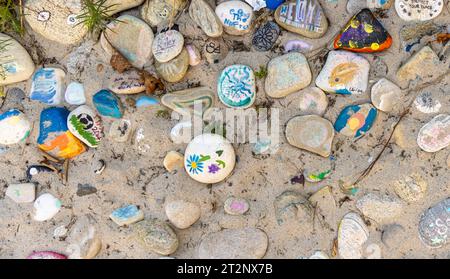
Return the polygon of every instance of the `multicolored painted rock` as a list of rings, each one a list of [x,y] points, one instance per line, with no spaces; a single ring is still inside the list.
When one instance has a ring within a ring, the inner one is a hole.
[[[190,177],[199,182],[206,184],[212,184],[221,182],[229,176],[233,170],[235,165],[236,157],[234,149],[230,142],[220,135],[212,134],[203,134],[194,138],[187,147],[185,153],[185,161],[184,165],[186,170]]]
[[[256,98],[256,92],[255,77],[253,71],[249,66],[243,65],[231,65],[224,69],[219,77],[217,90],[220,101],[225,105],[232,108],[248,108],[253,104]]]
[[[345,259],[361,259],[363,255],[362,254],[362,248],[365,243],[369,237],[369,231],[365,223],[359,215],[353,212],[350,212],[344,216],[340,223],[338,231],[338,251],[340,258]]]
[[[161,103],[165,106],[180,114],[189,116],[193,114],[198,115],[203,115],[205,111],[213,106],[214,102],[214,92],[206,87],[198,87],[165,94],[161,99]]]
[[[361,105],[352,105],[347,107],[341,112],[336,121],[334,125],[335,130],[340,133],[346,136],[351,137],[357,138],[362,136],[366,134],[370,129],[373,125],[376,119],[377,115],[377,110],[370,104],[363,104]]]
[[[186,48],[184,48],[179,55],[168,62],[162,63],[155,61],[155,67],[158,74],[161,78],[168,82],[173,82],[171,83],[177,82],[183,79],[186,74],[189,67],[189,56]]]
[[[180,54],[183,48],[184,44],[184,38],[182,34],[176,30],[170,30],[163,32],[159,33],[155,38],[152,45],[152,51],[154,56],[157,61],[162,63],[167,62],[171,60]]]
[[[58,260],[67,259],[67,256],[66,256],[62,254],[50,251],[37,251],[39,252],[34,252],[28,256],[27,257],[26,259],[30,259],[47,260]]]
[[[437,152],[445,148],[450,145],[450,115],[440,114],[435,117],[421,128],[418,135],[417,142],[420,148],[425,151],[432,153]]]
[[[263,25],[258,28],[255,32],[252,39],[252,44],[254,48],[258,51],[267,51],[271,49],[277,40],[279,36],[280,32],[280,28],[279,27],[275,22],[269,21]]]
[[[67,120],[67,125],[71,133],[79,139],[88,146],[92,148],[96,148],[104,136],[103,129],[103,125],[99,116],[89,107],[85,105],[79,107],[70,113]]]
[[[40,117],[40,130],[38,140],[37,140],[39,148],[59,158],[66,159],[72,158],[84,152],[86,149],[82,142],[75,137],[69,130],[67,124],[67,120],[70,113],[66,108],[56,107],[52,107],[42,111]]]
[[[430,208],[423,214],[419,223],[419,236],[423,243],[429,247],[434,248],[438,248],[442,247],[446,245],[449,237],[450,227],[450,198],[446,198],[446,199],[437,204]]]
[[[339,35],[334,39],[334,48],[347,50],[355,52],[369,52],[367,53],[379,52],[389,48],[392,44],[392,38],[390,35],[378,20],[377,20],[369,9],[364,9],[354,16],[346,25]]]
[[[395,0],[395,8],[399,16],[402,20],[409,21],[419,20],[422,21],[427,21],[432,19],[438,16],[442,12],[444,4],[444,0]]]
[[[31,124],[24,114],[20,111],[16,109],[12,109],[0,115],[0,144],[5,145],[11,145],[19,143],[24,141],[30,134],[31,128]]]
[[[250,28],[253,17],[253,10],[249,5],[242,1],[233,0],[231,1],[223,2],[216,6],[215,12],[224,27],[225,32],[231,35],[242,35],[250,32]]]
[[[35,67],[34,63],[27,51],[23,46],[11,37],[5,34],[0,33],[0,46],[1,50],[0,63],[0,86],[7,85],[19,82],[24,81],[30,78],[34,71]]]
[[[131,70],[133,71],[128,71],[121,74],[117,73],[113,74],[110,79],[108,86],[108,89],[117,94],[137,94],[145,91],[145,85],[144,81],[140,75],[137,71]]]
[[[33,100],[39,101],[45,104],[52,105],[58,105],[61,103],[62,99],[63,90],[65,74],[63,70],[56,68],[39,68],[34,74],[32,78],[32,84],[30,94],[30,99]]]
[[[189,14],[191,18],[203,31],[207,36],[212,37],[218,37],[222,35],[223,31],[222,23],[221,22],[213,10],[206,1],[202,0],[192,0],[189,7]]]
[[[85,92],[83,84],[76,82],[71,82],[68,86],[65,93],[65,98],[66,102],[72,105],[80,105],[85,104],[86,100],[85,96]]]
[[[121,100],[108,90],[101,90],[93,96],[93,103],[100,115],[119,119],[123,116],[122,107],[122,106],[120,101]]]
[[[52,218],[60,211],[61,207],[61,201],[52,195],[47,193],[38,197],[34,203],[34,214],[33,219],[36,221],[46,221],[51,219]]]
[[[144,219],[144,213],[135,205],[128,205],[126,206],[115,210],[111,213],[110,218],[119,226],[123,226],[132,224],[140,221]]]

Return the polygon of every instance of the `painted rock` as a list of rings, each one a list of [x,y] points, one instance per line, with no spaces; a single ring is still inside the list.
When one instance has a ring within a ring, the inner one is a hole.
[[[231,35],[242,35],[248,33],[250,30],[251,23],[253,18],[253,10],[249,5],[244,2],[235,0],[230,0],[232,1],[223,2],[216,6],[215,12],[222,24],[224,28],[225,32]]]
[[[97,148],[104,136],[103,129],[103,125],[100,117],[89,107],[85,105],[79,107],[70,113],[67,120],[67,125],[71,133],[79,139],[88,146],[92,148]]]
[[[265,90],[267,95],[273,98],[281,98],[302,89],[306,87],[311,83],[312,77],[311,71],[308,62],[303,54],[295,52],[292,52],[275,58],[270,61],[267,68],[268,74],[265,81]]]
[[[140,96],[136,101],[136,107],[149,107],[157,105],[160,103],[159,100],[153,97],[145,96]]]
[[[45,104],[52,105],[59,105],[62,100],[63,89],[65,76],[65,72],[63,70],[56,68],[39,68],[34,74],[32,78],[32,84],[30,94],[30,99],[33,100],[39,101]]]
[[[246,199],[240,198],[230,197],[225,201],[224,205],[224,209],[227,214],[234,215],[242,215],[246,213],[249,209],[249,204]]]
[[[121,103],[119,98],[117,97],[109,91],[107,90],[101,90],[93,96],[93,103],[100,115],[108,117],[117,118],[121,118],[123,115]]]
[[[189,56],[189,65],[192,66],[196,66],[201,63],[201,55],[199,51],[195,46],[196,45],[189,44],[185,46]]]
[[[27,176],[27,179],[30,180],[35,176],[41,173],[50,173],[54,172],[54,170],[46,166],[40,165],[32,165],[28,167],[26,172]]]
[[[154,56],[157,61],[162,63],[167,62],[178,56],[183,49],[184,43],[184,39],[182,34],[176,30],[169,30],[164,32],[159,33],[155,38],[152,45],[152,51]]]
[[[326,62],[316,80],[316,85],[326,92],[348,95],[354,94],[359,95],[364,93],[367,89],[370,66],[369,62],[361,56],[350,52],[339,50],[341,51],[330,51]]]
[[[395,0],[395,8],[399,16],[402,20],[409,21],[425,21],[430,20],[438,16],[442,12],[444,4],[444,0],[422,0],[418,1],[406,0]]]
[[[216,64],[225,59],[229,52],[229,48],[228,47],[222,38],[215,39],[209,38],[206,42],[203,49],[203,54],[207,61],[211,64]]]
[[[293,191],[285,191],[280,195],[276,197],[274,203],[275,215],[278,225],[282,225],[288,223],[294,222],[299,223],[303,223],[309,219],[312,213],[312,208],[305,197],[301,194]]]
[[[161,63],[157,61],[155,63],[155,67],[157,72],[162,78],[168,82],[173,82],[171,83],[177,82],[183,79],[187,72],[189,65],[189,56],[187,50],[184,48],[178,56],[166,63]]]
[[[111,125],[109,132],[109,136],[113,141],[121,143],[126,142],[128,141],[132,132],[133,131],[132,126],[130,121],[125,119],[118,119],[120,120],[115,120]]]
[[[165,106],[171,109],[180,114],[189,116],[193,114],[202,116],[206,110],[210,108],[214,105],[214,92],[206,87],[198,87],[174,92],[165,94],[161,99],[161,103]]]
[[[191,18],[203,31],[207,36],[212,37],[218,37],[222,35],[223,31],[222,23],[214,11],[209,5],[208,3],[203,0],[192,0],[189,9],[189,14]]]
[[[392,44],[392,37],[375,17],[369,9],[364,9],[354,16],[346,25],[339,35],[334,39],[334,49],[342,49],[357,52],[369,52],[367,53],[379,52],[389,48]]]
[[[95,257],[100,252],[102,245],[102,241],[101,241],[97,223],[93,217],[89,214],[78,216],[75,222],[70,228],[70,232],[65,241],[71,244],[69,244],[66,249],[69,259],[91,259]]]
[[[22,184],[10,184],[7,189],[5,195],[12,199],[14,202],[19,203],[30,203],[34,201],[35,199],[35,185],[32,183],[26,183]]]
[[[328,21],[324,12],[318,0],[301,0],[293,1],[291,0],[280,5],[275,12],[274,16],[277,23],[282,27],[291,32],[293,32],[309,38],[320,38],[325,34],[328,28]]]
[[[258,51],[267,51],[271,50],[278,38],[280,33],[280,29],[279,26],[274,22],[270,21],[265,24],[259,27],[255,32],[252,39],[252,44],[254,48]]]
[[[30,259],[47,260],[58,260],[67,259],[67,257],[65,255],[58,253],[50,251],[37,251],[39,252],[34,252],[28,256],[27,257],[26,259]]]
[[[167,153],[164,159],[163,164],[167,171],[170,172],[171,172],[177,169],[181,169],[184,165],[184,156],[178,152],[174,151],[171,151]]]
[[[354,212],[350,212],[344,216],[340,223],[338,231],[338,251],[340,258],[345,259],[362,259],[362,247],[369,238],[369,230],[360,216]]]
[[[334,132],[333,125],[327,120],[315,115],[310,115],[306,116],[301,116],[295,117],[288,122],[286,128],[286,137],[290,145],[306,150],[324,157],[329,157],[331,153],[332,142],[334,137]]]
[[[336,121],[334,125],[335,130],[340,133],[346,136],[351,137],[357,138],[362,136],[366,134],[370,129],[374,123],[376,119],[377,114],[377,110],[370,104],[363,104],[361,105],[352,105],[347,107],[341,112]]]
[[[76,82],[71,82],[66,89],[65,95],[65,99],[68,104],[73,105],[82,105],[86,103],[85,92],[83,84]]]
[[[32,59],[24,47],[11,37],[5,34],[0,33],[0,47],[1,51],[0,62],[0,86],[7,85],[15,83],[24,81],[30,78],[36,68]]]
[[[53,196],[53,195],[47,193],[38,197],[34,203],[34,214],[33,219],[36,221],[46,221],[51,219],[52,218],[60,211],[61,207],[61,201]]]
[[[384,78],[382,78],[372,87],[371,92],[371,96],[372,104],[378,109],[385,112],[389,112],[393,111],[396,106],[398,105],[401,100],[402,96],[402,91],[397,85],[390,81]]]
[[[253,104],[256,98],[256,92],[255,77],[253,71],[249,66],[243,65],[232,65],[225,68],[222,72],[219,78],[217,90],[220,101],[225,105],[232,108],[248,108]]]
[[[147,0],[142,7],[141,12],[141,17],[148,23],[153,27],[160,26],[165,26],[169,24],[173,20],[177,17],[178,13],[182,10],[186,2],[185,0],[176,0],[172,1],[162,0]]]
[[[284,53],[288,53],[292,51],[301,52],[301,53],[305,53],[311,50],[312,50],[312,45],[302,40],[288,40],[284,45]]]
[[[425,211],[420,220],[419,225],[419,234],[420,238],[424,244],[431,248],[438,248],[443,247],[447,244],[450,228],[450,198],[446,198],[446,199],[437,204]]]
[[[271,10],[275,10],[284,2],[286,1],[284,0],[265,0],[266,4],[266,7]]]
[[[181,200],[169,202],[165,204],[165,212],[168,218],[173,225],[180,229],[186,229],[193,225],[200,217],[201,213],[200,207],[193,203]]]
[[[328,99],[324,92],[320,89],[316,87],[311,87],[301,91],[299,94],[300,95],[298,101],[299,107],[303,115],[313,115],[311,114],[322,116],[327,109],[328,105]]]
[[[137,206],[133,205],[128,205],[121,208],[119,208],[115,210],[111,213],[110,218],[119,226],[124,226],[132,224],[140,221],[144,219],[144,214]]]
[[[138,18],[128,15],[124,15],[117,18],[118,19],[108,24],[108,28],[104,31],[101,37],[101,44],[104,50],[111,55],[114,53],[111,45],[125,57],[126,57],[128,61],[138,68],[142,68],[150,59],[152,54],[151,49],[152,43],[154,39],[154,35],[152,29],[145,22]]]
[[[143,246],[152,252],[162,255],[168,255],[174,253],[177,249],[179,244],[178,237],[170,226],[166,223],[156,219],[151,219],[140,222],[136,224],[135,231],[136,236]]]
[[[116,94],[135,94],[140,93],[145,91],[145,85],[143,80],[138,72],[134,70],[130,70],[121,74],[115,72],[110,79],[109,84],[107,88]]]
[[[230,142],[220,135],[210,134],[203,134],[194,138],[187,147],[185,153],[185,168],[190,177],[199,182],[206,184],[212,184],[221,182],[229,176],[234,169],[236,158],[234,149]]]
[[[416,98],[414,102],[414,104],[418,111],[429,114],[436,113],[438,113],[442,106],[441,102],[437,99],[435,99],[432,92],[424,91],[419,94]]]
[[[266,233],[260,229],[252,228],[246,228],[242,229],[227,229],[207,235],[201,242],[198,249],[198,258],[203,259],[260,259],[264,257],[268,246],[268,238]]]
[[[324,180],[331,175],[332,171],[331,170],[319,171],[307,169],[305,169],[303,173],[305,180],[309,182],[314,183],[320,182]]]
[[[52,107],[42,111],[40,117],[40,130],[38,140],[37,140],[39,148],[59,158],[67,159],[72,158],[82,153],[86,150],[85,146],[69,131],[67,124],[67,120],[70,113],[66,108]]]
[[[26,118],[25,114],[20,111],[16,109],[12,109],[0,115],[0,144],[5,145],[11,145],[19,143],[24,141],[30,135],[31,129],[31,125],[30,121]]]
[[[356,207],[361,211],[363,215],[379,223],[383,223],[391,221],[401,215],[404,209],[404,206],[400,199],[384,195],[380,196],[372,193],[368,193],[356,201]]]
[[[418,135],[417,142],[419,146],[423,151],[433,153],[441,150],[445,148],[450,145],[450,115],[441,114],[435,117],[421,128]]]
[[[390,8],[394,2],[394,0],[367,0],[367,7],[370,9],[382,9],[386,10]]]
[[[425,195],[428,185],[427,181],[425,180],[419,175],[416,173],[409,176],[409,175],[400,180],[396,181],[394,184],[394,190],[397,195],[404,200],[408,202],[415,202],[423,198]]]

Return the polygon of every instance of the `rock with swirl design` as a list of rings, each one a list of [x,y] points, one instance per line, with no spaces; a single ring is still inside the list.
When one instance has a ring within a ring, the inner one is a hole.
[[[218,85],[218,96],[222,103],[229,107],[236,108],[247,108],[251,106],[254,102],[256,98],[256,92],[255,77],[253,71],[249,66],[243,65],[231,65],[224,69],[221,74],[219,78]]]

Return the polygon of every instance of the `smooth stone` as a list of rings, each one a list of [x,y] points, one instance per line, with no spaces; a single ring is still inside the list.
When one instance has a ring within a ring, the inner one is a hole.
[[[201,62],[201,55],[199,51],[195,46],[196,45],[189,44],[185,46],[189,56],[189,65],[192,66],[196,66],[200,64]]]
[[[312,50],[312,45],[302,40],[288,40],[284,45],[284,53],[288,53],[292,51],[301,52],[301,53],[305,53],[311,50]]]
[[[397,13],[402,20],[407,21],[427,21],[432,19],[438,16],[442,12],[444,4],[442,0],[423,0],[417,1],[399,0],[395,0],[395,8]]]
[[[62,238],[66,236],[67,236],[68,230],[66,226],[64,225],[62,225],[56,228],[55,229],[53,233],[53,236],[56,238]]]
[[[32,59],[25,48],[19,43],[11,37],[5,34],[0,33],[0,44],[2,48],[0,60],[0,68],[3,76],[0,77],[0,86],[7,85],[24,81],[29,79],[33,73],[35,69],[34,63]]]
[[[306,150],[324,157],[329,157],[331,153],[332,143],[335,133],[331,122],[317,115],[308,115],[306,116],[298,116],[293,118],[287,123],[285,132],[287,140],[293,146]]]
[[[219,183],[228,177],[232,172],[234,168],[236,160],[236,157],[234,149],[230,142],[222,136],[214,134],[201,134],[193,139],[186,148],[185,155],[185,161],[184,166],[189,176],[200,183],[209,184]]]
[[[394,1],[395,0],[367,0],[367,7],[370,9],[380,9],[387,10],[393,5]]]
[[[404,241],[405,235],[405,230],[401,225],[397,224],[392,224],[383,228],[381,239],[383,243],[383,244],[390,248],[395,248],[399,246]]]
[[[406,176],[402,179],[394,182],[394,190],[397,195],[404,200],[408,202],[415,202],[420,200],[424,197],[428,187],[427,181],[422,178],[419,174],[415,173],[414,174]]]
[[[281,98],[304,88],[310,84],[312,79],[312,74],[307,60],[303,54],[295,52],[292,52],[275,58],[270,61],[267,68],[268,74],[265,81],[265,91],[267,95],[273,98]]]
[[[123,143],[128,141],[132,132],[132,126],[130,121],[125,119],[118,119],[120,120],[115,120],[111,125],[109,132],[109,137],[114,141],[119,143]]]
[[[119,226],[124,226],[133,224],[138,222],[144,219],[144,213],[135,205],[128,205],[121,208],[119,208],[113,211],[109,217]]]
[[[217,16],[215,12],[206,1],[202,0],[192,0],[189,7],[189,14],[191,18],[203,31],[207,36],[212,37],[220,37],[223,32],[223,28],[222,24],[220,20]]]
[[[60,260],[67,259],[67,257],[65,255],[51,251],[37,251],[39,252],[34,252],[29,255],[26,259],[47,260]]]
[[[363,215],[379,223],[385,223],[386,221],[390,221],[396,218],[403,213],[404,207],[403,203],[398,199],[390,196],[382,195],[382,196],[371,193],[365,195],[361,198],[356,201],[356,207],[361,211]]]
[[[32,183],[25,183],[23,184],[10,184],[7,189],[5,193],[5,195],[13,200],[14,202],[19,203],[30,203],[34,201],[35,199],[35,185]]]
[[[252,7],[243,1],[231,0],[232,1],[223,2],[216,6],[215,12],[222,24],[225,32],[231,35],[237,35],[235,36],[243,35],[250,32],[251,23],[253,19],[253,12]]]
[[[198,87],[165,94],[161,99],[161,103],[165,106],[174,111],[182,115],[190,116],[194,114],[200,116],[204,114],[207,109],[211,108],[214,104],[214,97],[215,93],[207,87]],[[199,112],[196,108],[200,109]]]
[[[110,117],[120,119],[123,115],[123,111],[121,103],[119,98],[109,91],[107,90],[102,90],[98,92],[93,96],[93,103],[100,115],[107,117]]]
[[[280,33],[280,29],[279,27],[275,22],[269,21],[263,25],[258,28],[253,35],[252,40],[252,44],[254,48],[258,51],[267,51],[271,50],[278,38]]]
[[[164,159],[163,164],[167,171],[170,172],[171,172],[177,169],[181,169],[184,165],[184,156],[178,152],[174,151],[169,151],[166,155]]]
[[[97,223],[92,215],[86,214],[78,217],[74,224],[70,227],[70,232],[66,240],[69,244],[66,249],[66,251],[69,255],[69,259],[92,259],[96,257],[99,253],[102,247],[102,242],[98,228]]]
[[[182,34],[176,30],[170,30],[163,32],[159,33],[155,38],[152,45],[152,51],[154,56],[157,61],[162,63],[167,62],[171,60],[180,54],[183,49],[184,43],[184,38]]]
[[[136,101],[136,107],[149,107],[157,105],[160,103],[159,100],[153,97],[145,96],[140,96]]]
[[[223,60],[225,59],[229,52],[229,49],[227,45],[222,38],[212,39],[214,38],[209,38],[206,42],[203,48],[203,54],[208,63],[213,64],[217,64]]]
[[[130,70],[121,74],[116,72],[112,75],[109,81],[108,88],[111,91],[116,94],[137,94],[145,91],[145,86],[144,81],[138,72],[134,70]]]
[[[203,238],[198,249],[198,258],[203,259],[259,259],[263,258],[267,250],[268,244],[268,238],[266,233],[260,229],[252,228],[246,228],[242,229],[225,229],[219,232],[212,233]]]
[[[200,207],[193,203],[181,200],[169,202],[165,204],[165,212],[169,220],[173,225],[179,229],[186,229],[193,225],[200,217],[201,213]]]
[[[414,102],[414,104],[418,111],[429,114],[438,113],[440,110],[442,106],[441,102],[438,100],[433,98],[433,94],[430,92],[424,91],[418,95]]]
[[[308,258],[311,259],[322,259],[326,260],[331,258],[324,252],[320,251],[315,251],[315,253]]]
[[[433,153],[442,150],[450,145],[450,115],[440,114],[432,119],[432,120],[423,126],[420,130],[417,138],[417,142],[419,146],[422,150],[426,152]]]
[[[335,230],[338,223],[337,216],[338,207],[336,203],[335,197],[334,197],[330,186],[325,186],[310,196],[308,200],[311,205],[315,206],[316,210],[323,216],[323,221],[331,225],[331,229]]]
[[[219,77],[217,90],[220,101],[227,107],[236,108],[247,108],[253,105],[256,98],[256,89],[255,76],[253,70],[249,66],[243,65],[231,65],[224,69]]]
[[[269,152],[272,147],[272,143],[270,139],[265,138],[257,141],[252,147],[252,153],[256,155],[260,155]]]
[[[284,0],[265,0],[266,4],[266,7],[271,10],[275,10],[284,2],[286,1]]]
[[[53,196],[53,195],[46,193],[38,197],[34,203],[34,214],[33,219],[36,221],[46,221],[51,219],[52,218],[60,211],[61,207],[61,201]]]
[[[97,148],[104,136],[103,129],[103,125],[100,116],[89,107],[85,105],[82,105],[70,113],[67,119],[67,125],[71,133],[79,139],[88,146],[92,148]]]
[[[170,133],[170,137],[173,143],[178,144],[185,143],[189,143],[192,139],[192,135],[191,131],[192,127],[192,122],[190,121],[185,121],[177,124],[172,128]]]
[[[136,236],[143,246],[152,252],[162,255],[169,255],[173,253],[177,250],[179,243],[178,238],[176,234],[170,226],[166,223],[156,219],[151,219],[140,222],[136,224],[135,231]]]
[[[25,114],[20,111],[16,109],[12,109],[0,114],[0,144],[5,145],[11,145],[16,144],[22,142],[26,140],[30,134],[31,130],[31,125],[30,121],[26,118]]]
[[[299,94],[300,95],[298,99],[299,107],[302,114],[307,115],[317,115],[322,116],[326,112],[328,105],[328,99],[326,95],[320,88],[315,87],[311,87],[302,90]]]
[[[160,26],[167,26],[171,20],[175,20],[178,14],[183,8],[186,2],[185,0],[174,0],[170,1],[164,0],[147,0],[144,4],[141,9],[141,17],[148,23],[153,27]]]
[[[363,94],[367,89],[370,66],[369,62],[363,57],[351,52],[341,50],[337,51],[330,51],[325,64],[318,76],[316,80],[316,85],[326,92],[348,95],[354,94],[359,95]]]
[[[61,104],[62,98],[63,93],[64,81],[66,75],[64,71],[60,69],[56,68],[40,68],[33,74],[32,78],[32,82],[30,94],[30,99],[38,101],[48,105],[57,105]]]
[[[367,8],[367,2],[364,0],[349,0],[347,1],[346,10],[349,15],[357,13],[366,8]],[[371,0],[367,0],[369,1]]]
[[[293,221],[299,223],[305,223],[309,220],[312,215],[312,209],[307,200],[304,196],[299,193],[292,191],[285,191],[280,195],[275,198],[274,204],[275,214],[276,220],[278,225],[282,225]]]
[[[157,61],[155,63],[155,67],[157,72],[165,81],[174,83],[179,81],[183,79],[187,72],[189,65],[189,56],[187,50],[184,48],[178,56],[166,63],[161,63]]]
[[[80,184],[79,182],[78,187],[76,194],[80,197],[89,195],[97,193],[98,189],[94,187],[89,184]]]
[[[67,87],[65,93],[65,99],[68,104],[73,105],[82,105],[86,103],[85,91],[84,88],[83,84],[76,82],[71,82]]]
[[[413,149],[417,149],[417,141],[416,141],[418,133],[418,128],[422,124],[418,120],[412,119],[406,119],[400,122],[397,126],[394,132],[393,137],[395,144],[401,148],[406,150]],[[411,127],[418,127],[412,129]]]
[[[52,107],[42,111],[40,117],[40,127],[39,136],[37,140],[38,146],[42,150],[47,152],[51,155],[64,159],[70,159],[86,151],[85,147],[80,140],[73,135],[69,130],[67,124],[67,120],[70,113],[66,108],[56,107]]]
[[[450,225],[448,221],[450,218],[450,198],[447,198],[425,211],[421,216],[418,229],[420,238],[425,245],[431,248],[437,248],[444,247],[448,242],[448,237],[450,229]]]
[[[389,112],[393,111],[395,107],[399,104],[402,99],[402,91],[397,85],[390,81],[385,78],[382,78],[372,87],[371,92],[371,96],[372,104],[378,109],[385,112]]]
[[[227,214],[234,215],[242,215],[246,213],[249,209],[250,206],[246,199],[240,198],[230,197],[225,201],[224,205],[224,209]]]
[[[338,251],[340,258],[345,259],[362,259],[362,246],[365,244],[369,237],[369,230],[360,216],[353,212],[351,212],[346,214],[340,223],[338,231]]]
[[[335,130],[340,133],[346,136],[351,137],[357,138],[362,136],[366,134],[371,128],[376,120],[377,114],[377,110],[370,104],[364,104],[360,105],[353,105],[349,106],[342,110],[337,119],[334,125]]]
[[[328,29],[328,20],[318,0],[302,0],[294,1],[290,0],[280,5],[276,10],[274,16],[276,21],[280,26],[289,31],[310,38],[319,38],[323,36]],[[298,3],[300,7],[296,7]]]

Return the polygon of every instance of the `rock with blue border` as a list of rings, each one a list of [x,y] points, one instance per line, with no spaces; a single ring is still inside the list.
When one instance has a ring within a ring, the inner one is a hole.
[[[123,115],[121,103],[119,98],[109,91],[107,90],[102,90],[98,92],[93,96],[93,103],[100,115],[107,117],[118,118],[116,119],[122,118]]]
[[[22,142],[29,136],[31,128],[31,123],[26,117],[24,113],[16,109],[12,109],[0,115],[0,144],[5,145],[11,145],[16,144]]]
[[[248,108],[253,104],[256,98],[256,92],[255,77],[253,71],[249,66],[243,65],[232,65],[225,68],[220,75],[218,82],[218,96],[222,103],[227,106],[233,108]]]
[[[334,125],[335,130],[341,134],[350,137],[358,138],[366,134],[370,130],[373,125],[375,121],[377,116],[377,109],[370,104],[366,104],[356,105],[352,105],[347,107],[341,112],[336,121]]]
[[[52,68],[41,68],[37,70],[34,74],[32,78],[32,83],[30,95],[30,100],[35,100],[48,105],[57,105],[61,104],[63,94],[64,80],[66,75],[64,71],[60,69],[56,68]]]

